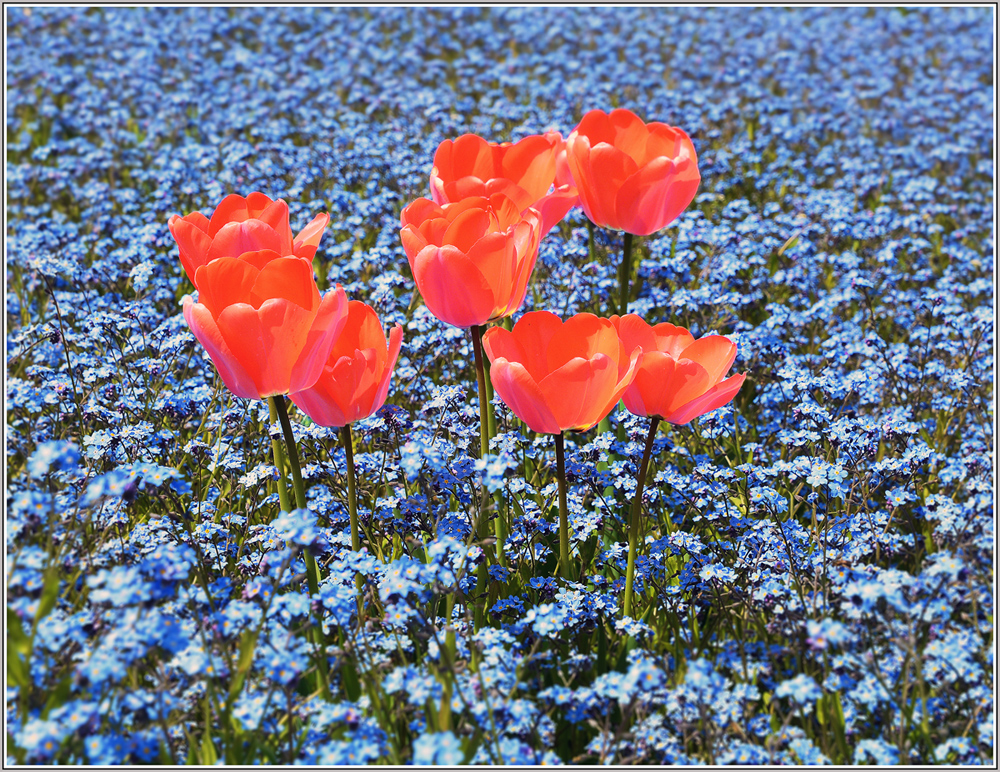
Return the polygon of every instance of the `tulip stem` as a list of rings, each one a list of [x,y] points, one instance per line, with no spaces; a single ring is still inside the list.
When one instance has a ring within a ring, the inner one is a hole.
[[[630,617],[632,609],[632,599],[637,551],[641,520],[642,498],[648,464],[655,438],[656,431],[661,419],[653,415],[651,420],[642,458],[638,472],[636,489],[633,502],[629,532],[629,547],[624,600],[624,617]]]
[[[288,512],[292,510],[285,476],[286,472],[285,460],[280,441],[277,437],[271,437],[271,445],[273,458],[278,474],[277,485],[280,504],[282,511]],[[278,421],[278,414],[276,404],[277,397],[268,397],[268,401],[270,425]]]
[[[288,459],[291,470],[297,509],[307,509],[304,485],[294,437],[283,394],[271,398],[275,407],[281,424],[288,453]],[[303,550],[308,586],[311,598],[318,598],[318,589],[320,574],[318,564],[307,547]],[[318,663],[323,685],[324,692],[328,693],[327,659],[321,624],[314,633],[314,641],[319,644],[321,657]]]
[[[492,410],[488,395],[485,367],[482,346],[482,337],[483,329],[481,325],[473,325],[470,329],[474,353],[479,397],[480,419],[481,428],[480,435],[480,458],[485,459],[489,452],[490,427],[489,422],[489,416]],[[504,544],[506,539],[506,525],[502,517],[498,506],[497,515],[494,519],[494,533],[496,540],[496,553],[498,565],[505,566]],[[484,503],[486,498],[484,493],[483,499]]]
[[[633,234],[625,232],[623,242],[623,251],[619,277],[619,298],[620,316],[625,316],[628,312],[628,307],[630,291],[632,246]]]
[[[569,556],[569,532],[566,487],[564,452],[564,440],[563,433],[561,432],[555,436],[559,509],[560,564],[562,577],[567,580],[571,580],[571,576]]]
[[[352,551],[359,552],[361,548],[357,507],[356,483],[352,436],[350,424],[346,424],[340,431],[342,444],[345,452],[348,495],[348,504],[350,523]],[[358,596],[357,603],[358,603],[359,621],[363,611],[363,580],[360,574],[356,574],[355,580]]]
[[[480,458],[485,458],[489,451],[488,406],[485,379],[485,369],[482,350],[482,326],[474,325],[469,329],[472,339],[477,377],[481,427],[480,438]]]

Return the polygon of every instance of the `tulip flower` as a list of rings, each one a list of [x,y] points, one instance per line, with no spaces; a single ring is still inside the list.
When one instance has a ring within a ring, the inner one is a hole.
[[[557,434],[567,430],[586,430],[594,426],[612,410],[634,377],[641,360],[641,351],[622,343],[612,322],[588,313],[580,313],[563,322],[551,311],[526,312],[510,331],[497,327],[489,329],[483,337],[484,348],[491,362],[491,375],[495,389],[512,411],[535,432]]]
[[[635,379],[622,395],[625,406],[634,415],[656,417],[678,426],[730,402],[742,386],[746,376],[741,373],[722,380],[735,358],[737,346],[724,336],[712,335],[695,340],[688,330],[668,323],[651,326],[638,316],[630,314],[623,317],[611,316],[612,321],[626,349],[639,347],[644,354]]]
[[[234,257],[221,257],[199,267],[195,273],[195,283],[199,290],[199,302],[186,298],[183,307],[184,317],[192,331],[208,352],[226,385],[237,397],[257,399],[303,390],[313,385],[320,376],[336,340],[347,321],[348,303],[343,289],[339,286],[321,298],[309,262],[293,255],[281,256],[270,250],[261,250]]]
[[[316,423],[325,426],[342,427],[371,415],[381,408],[387,396],[391,376],[400,351],[403,331],[397,323],[390,332],[388,345],[378,316],[371,307],[359,301],[349,301],[345,325],[331,350],[319,379],[309,388],[291,393],[290,399]]]
[[[209,219],[197,211],[182,217],[175,215],[169,219],[168,226],[179,248],[181,262],[190,280],[198,287],[196,277],[197,269],[220,257],[237,257],[245,253],[268,250],[280,256],[293,255],[311,262],[329,219],[329,214],[318,214],[306,227],[293,238],[289,222],[289,211],[286,202],[281,199],[273,201],[263,193],[254,192],[245,198],[234,194],[225,197]]]
[[[432,199],[438,204],[455,203],[471,196],[488,197],[496,193],[502,193],[511,198],[522,212],[531,207],[540,212],[542,237],[580,201],[566,162],[566,143],[558,132],[550,131],[543,135],[528,136],[515,143],[490,143],[475,134],[465,134],[456,139],[443,141],[436,151],[430,181]]]
[[[712,335],[695,340],[688,330],[668,323],[651,326],[638,316],[630,314],[622,317],[612,316],[611,320],[625,348],[638,347],[642,352],[642,358],[634,380],[623,393],[622,400],[632,414],[651,418],[641,462],[639,466],[629,530],[629,548],[623,609],[625,617],[631,614],[635,568],[641,529],[641,498],[656,431],[661,420],[676,424],[683,424],[731,401],[744,383],[745,373],[722,380],[735,358],[737,346],[724,336]]]
[[[594,426],[612,410],[634,377],[642,356],[640,348],[626,349],[611,321],[586,313],[580,313],[563,322],[550,311],[526,313],[510,331],[500,327],[491,328],[483,335],[483,346],[491,362],[491,374],[495,390],[515,414],[533,431],[555,435],[559,500],[560,567],[563,578],[571,579],[563,433],[568,430],[586,430]]]
[[[348,500],[352,547],[356,552],[361,548],[357,506],[353,446],[350,424],[373,414],[384,404],[393,370],[401,348],[403,328],[397,323],[390,332],[388,344],[377,315],[371,307],[359,301],[349,301],[346,324],[330,352],[321,376],[310,388],[290,394],[291,400],[315,422],[321,425],[341,427],[341,436],[347,464]],[[363,610],[363,581],[359,574],[357,580],[359,619]]]
[[[637,235],[648,235],[668,225],[692,202],[700,181],[696,152],[690,139],[683,130],[658,122],[645,123],[628,109],[615,109],[609,114],[597,109],[588,112],[566,140],[566,159],[580,197],[580,203],[586,214],[596,225]]]
[[[426,198],[417,199],[402,211],[401,238],[417,287],[431,313],[446,323],[459,327],[473,327],[508,316],[519,308],[526,293],[527,283],[536,261],[541,229],[541,218],[536,210],[529,208],[524,212],[506,195],[497,193],[488,197],[470,197],[456,203],[439,205]]]

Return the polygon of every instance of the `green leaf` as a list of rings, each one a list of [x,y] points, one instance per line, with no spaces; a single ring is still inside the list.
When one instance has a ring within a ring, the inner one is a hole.
[[[45,573],[45,577],[37,611],[35,616],[36,622],[42,620],[50,613],[58,598],[60,583],[59,569],[54,566],[48,569]]]
[[[211,738],[211,734],[207,726],[203,736],[201,746],[201,758],[200,763],[203,765],[214,765],[218,760],[216,750]]]
[[[46,719],[50,711],[67,703],[72,695],[73,678],[72,673],[63,678],[56,686],[46,702],[41,714],[41,719]]]
[[[241,638],[237,670],[232,680],[229,691],[229,699],[231,700],[238,696],[242,689],[243,684],[252,664],[257,637],[257,632],[246,631]]]
[[[20,619],[13,609],[7,606],[7,684],[24,689],[30,688],[30,669],[29,664],[32,645],[30,640],[24,632]]]

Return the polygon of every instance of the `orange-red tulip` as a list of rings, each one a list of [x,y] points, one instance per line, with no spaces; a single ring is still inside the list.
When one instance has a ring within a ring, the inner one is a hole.
[[[494,194],[488,198],[472,197],[441,206],[426,198],[417,199],[402,211],[401,239],[417,286],[430,312],[446,323],[459,327],[480,325],[509,316],[521,306],[537,256],[541,224],[539,212],[530,208],[524,212],[505,194]]]
[[[539,212],[542,222],[541,233],[542,237],[580,201],[565,158],[566,152],[565,142],[559,132],[551,131],[543,135],[528,136],[515,143],[490,143],[475,134],[465,134],[454,140],[443,140],[436,152],[430,178],[431,197],[439,205],[458,202],[471,196],[488,197],[496,193],[502,193],[514,201],[522,212],[531,207]]]
[[[629,349],[620,339],[611,321],[588,313],[580,313],[563,322],[550,311],[527,312],[514,326],[512,332],[500,327],[490,328],[483,337],[483,346],[491,362],[490,374],[494,388],[511,410],[535,432],[555,434],[568,430],[586,430],[595,425],[613,409],[635,375],[642,356],[640,348]]]
[[[186,298],[183,308],[184,317],[197,338],[207,350],[227,387],[238,397],[258,399],[308,388],[319,378],[332,348],[347,320],[348,302],[341,286],[321,297],[309,262],[296,256],[280,256],[273,251],[262,250],[235,257],[220,257],[197,269],[195,278],[199,293],[199,303]]]
[[[726,337],[715,335],[694,339],[689,330],[667,323],[651,326],[633,313],[622,317],[612,316],[611,321],[617,330],[625,348],[639,347],[644,354],[635,379],[624,393],[623,400],[628,411],[640,416],[655,416],[674,424],[685,424],[697,417],[728,403],[733,399],[745,380],[745,374],[738,374],[723,380],[737,354],[737,346]]]
[[[694,198],[700,181],[696,152],[690,139],[683,130],[657,122],[645,123],[629,110],[615,109],[609,115],[600,110],[591,110],[566,139],[567,161],[580,196],[580,203],[588,217],[597,225],[638,235],[648,235],[664,227],[678,217]]]
[[[197,288],[196,275],[198,268],[219,257],[237,257],[247,252],[270,250],[281,256],[293,255],[311,261],[314,256],[329,218],[328,214],[317,215],[304,229],[293,238],[289,222],[289,211],[286,202],[281,199],[273,201],[263,193],[253,192],[244,198],[233,193],[222,200],[210,219],[199,212],[194,212],[183,217],[175,215],[169,219],[168,226],[179,247],[181,262],[189,278]]]
[[[380,320],[371,307],[359,301],[349,301],[346,324],[329,355],[322,373],[314,385],[304,390],[290,393],[291,400],[316,423],[325,426],[341,427],[370,416],[382,407],[387,396],[391,376],[400,351],[403,334],[402,327],[397,323],[392,329],[387,343]]]

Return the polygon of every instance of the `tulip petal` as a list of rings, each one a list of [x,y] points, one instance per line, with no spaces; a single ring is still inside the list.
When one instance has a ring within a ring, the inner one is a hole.
[[[616,133],[608,114],[599,109],[593,109],[585,115],[571,133],[567,143],[576,136],[587,138],[592,146],[602,141],[613,145]]]
[[[261,269],[253,287],[250,301],[259,309],[267,299],[281,298],[289,301],[311,312],[318,307],[320,300],[319,292],[314,279],[311,263],[295,256],[286,256],[272,260]]]
[[[503,358],[509,361],[524,364],[526,357],[525,351],[513,333],[501,327],[491,327],[484,333],[482,338],[484,351],[491,364],[499,358]]]
[[[401,213],[401,225],[404,229],[407,225],[412,225],[417,228],[424,222],[429,219],[442,217],[444,212],[443,208],[430,199],[424,198],[418,198],[405,207]]]
[[[463,253],[468,253],[478,240],[490,232],[490,217],[486,210],[475,208],[470,208],[458,214],[448,227],[443,236],[441,244],[453,246]]]
[[[446,203],[456,203],[471,197],[486,197],[488,194],[488,188],[481,178],[473,175],[467,175],[449,182],[444,186]]]
[[[311,261],[314,257],[319,244],[330,219],[330,214],[322,213],[315,216],[312,221],[295,236],[293,246],[293,254],[299,257]]]
[[[503,149],[499,174],[495,175],[508,179],[527,192],[532,202],[537,200],[547,193],[555,177],[555,154],[552,142],[545,135],[531,135]]]
[[[623,182],[617,194],[615,206],[624,230],[637,235],[648,235],[665,227],[678,217],[691,202],[696,194],[700,181],[697,165],[689,162],[682,166],[673,159],[662,157],[653,160]]]
[[[669,354],[675,359],[681,359],[683,351],[695,340],[690,332],[684,328],[668,323],[656,324],[652,329],[655,340],[655,350]]]
[[[272,250],[282,254],[284,247],[277,232],[272,228],[259,220],[252,219],[244,221],[227,223],[221,227],[215,236],[207,256],[208,261],[224,257],[237,257],[243,253],[262,250]]]
[[[260,395],[256,384],[251,376],[232,353],[225,341],[209,310],[202,304],[188,300],[183,307],[184,317],[195,336],[209,354],[227,388],[238,397],[246,399],[259,399]]]
[[[215,209],[210,220],[208,235],[213,239],[226,224],[243,222],[250,218],[246,199],[236,194],[230,194],[225,197]]]
[[[652,327],[636,314],[628,314],[621,317],[614,316],[610,319],[615,326],[622,343],[628,352],[638,346],[646,353],[657,350],[657,340]]]
[[[594,216],[600,218],[592,221],[601,226],[616,229],[623,229],[622,222],[626,221],[617,207],[616,195],[628,178],[636,173],[638,167],[630,157],[612,145],[601,143],[591,149],[587,162],[589,169],[587,177],[591,184],[587,186],[581,184],[578,188],[583,208],[592,219],[588,206],[594,210]]]
[[[196,273],[196,284],[199,288],[199,303],[205,306],[216,320],[226,307],[239,303],[255,305],[252,297],[254,284],[261,272],[250,262],[235,258],[227,257],[217,259],[199,268]]]
[[[292,237],[290,228],[288,204],[281,198],[267,204],[259,213],[255,213],[248,196],[248,209],[250,213],[251,219],[257,219],[273,229],[278,236],[281,246],[280,253],[284,255],[292,254]]]
[[[614,389],[618,380],[617,363],[612,357],[598,353],[588,360],[577,356],[548,374],[538,385],[553,416],[562,430],[589,428],[603,417],[601,413]]]
[[[519,419],[523,421],[531,430],[539,433],[560,434],[561,428],[553,416],[538,385],[523,365],[518,362],[511,362],[501,357],[492,363],[490,374],[492,383],[496,392]]]
[[[644,121],[631,111],[623,108],[619,108],[612,111],[609,115],[609,121],[613,128],[615,135],[613,145],[631,158],[637,167],[644,162],[647,140],[650,132]]]
[[[482,274],[495,299],[499,300],[509,298],[514,291],[516,260],[516,247],[506,233],[489,233],[481,238],[467,250],[466,257]]]
[[[580,203],[580,197],[576,186],[564,186],[536,201],[532,206],[540,212],[541,222],[540,237],[544,237],[557,224],[562,221],[568,212]]]
[[[546,355],[546,365],[550,373],[575,357],[579,357],[588,360],[601,353],[617,362],[620,343],[617,331],[610,321],[589,313],[579,313],[567,320],[553,335],[548,344]]]
[[[547,354],[550,341],[563,324],[558,316],[548,311],[535,311],[524,314],[515,324],[511,333],[517,339],[524,356],[519,360],[537,383],[550,373]]]
[[[472,176],[484,181],[496,176],[500,176],[496,172],[493,150],[488,142],[481,137],[474,134],[463,134],[452,142],[450,149],[450,168],[444,168],[444,178],[454,180],[463,177]],[[443,165],[438,163],[438,153],[436,153],[434,163],[440,170]],[[437,151],[443,150],[444,142]],[[445,156],[440,160],[445,161]]]
[[[434,316],[453,326],[462,327],[485,324],[493,315],[495,304],[493,292],[480,270],[460,251],[450,246],[439,247],[429,246],[419,252],[411,263],[415,282],[428,308]]]
[[[630,352],[627,362],[619,360],[619,379],[607,404],[600,416],[601,420],[611,412],[627,390],[632,384],[637,376],[639,368],[644,360],[645,354],[637,347]]]
[[[492,178],[483,187],[483,193],[476,193],[476,195],[482,195],[491,200],[496,195],[501,195],[509,199],[515,211],[519,213],[532,206],[535,200],[533,196],[511,180],[504,178]],[[502,230],[505,225],[501,225]]]
[[[338,284],[335,288],[326,292],[321,299],[318,309],[301,347],[301,352],[292,369],[289,385],[289,391],[297,391],[311,387],[320,377],[329,358],[332,349],[347,323],[348,315],[348,301],[342,286]]]
[[[198,268],[205,264],[207,254],[211,247],[212,241],[201,225],[207,225],[208,220],[198,212],[183,218],[172,216],[168,222],[168,227],[179,248],[180,258],[181,263],[190,280],[195,284],[195,274]],[[195,215],[201,218],[196,219]]]
[[[666,421],[678,425],[683,425],[694,419],[730,402],[742,386],[746,376],[745,374],[737,374],[717,384],[700,396],[676,409],[673,413],[665,417]]]
[[[249,304],[239,303],[227,306],[216,318],[220,334],[233,355],[253,381],[259,398],[287,392],[292,356],[298,353],[297,349],[290,354],[289,349],[294,334],[303,334],[308,324],[310,314],[285,300],[268,301],[271,305],[259,311]],[[267,312],[267,325],[262,324],[261,314]],[[295,320],[293,309],[298,311],[299,318]]]
[[[246,252],[238,256],[239,260],[254,266],[258,271],[262,270],[270,262],[277,259],[282,256],[273,250],[266,249],[250,252]]]
[[[403,335],[403,328],[397,323],[390,331],[388,343],[387,358],[381,368],[381,374],[378,388],[372,403],[369,408],[369,416],[381,409],[387,397],[392,375],[400,352]]]
[[[408,224],[401,229],[400,234],[402,245],[412,270],[413,264],[413,260],[420,251],[429,245],[428,241],[420,231],[412,224]]]
[[[654,353],[653,360],[646,368],[640,367],[633,384],[642,392],[644,405],[654,414],[663,417],[670,415],[680,407],[704,393],[713,385],[709,379],[707,371],[698,363],[686,360],[677,361],[666,355],[661,358]]]
[[[337,401],[324,387],[327,370],[324,370],[323,374],[312,387],[290,393],[289,397],[293,403],[318,425],[330,427],[341,427],[349,423],[345,414]]]
[[[734,362],[737,351],[737,345],[724,336],[710,335],[696,340],[684,349],[681,358],[699,363],[708,373],[710,386],[718,383],[727,372]]]

